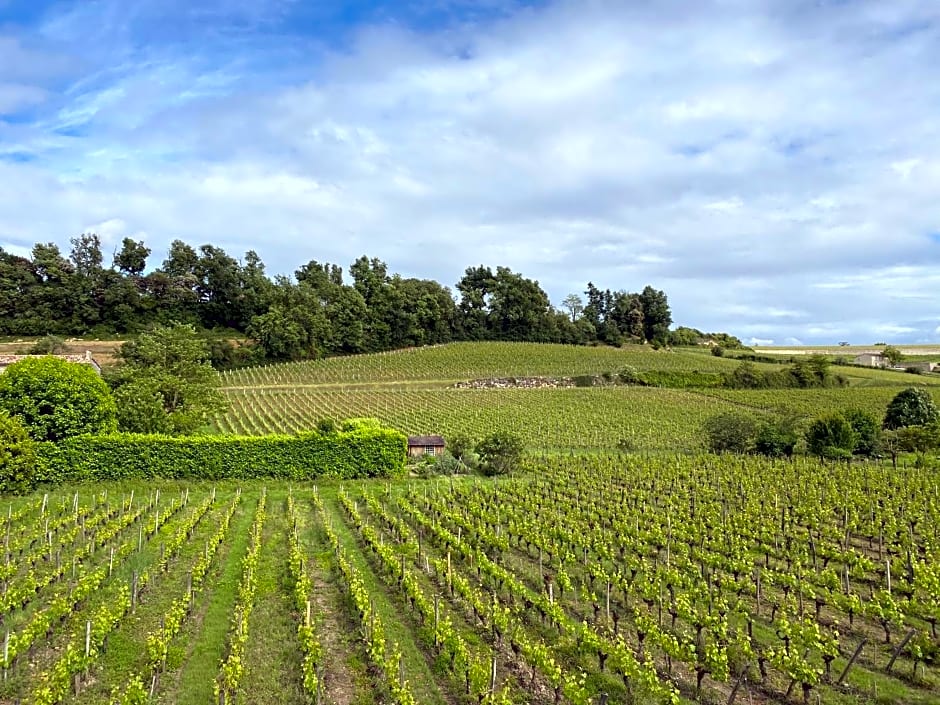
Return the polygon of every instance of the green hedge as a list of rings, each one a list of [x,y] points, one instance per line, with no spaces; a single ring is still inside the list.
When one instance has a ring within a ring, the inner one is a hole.
[[[407,447],[407,437],[398,431],[384,427],[372,420],[352,420],[344,423],[339,430],[329,433],[309,432],[296,435],[242,436],[204,436],[174,437],[154,435],[119,434],[75,437],[57,444],[47,443],[39,444],[41,464],[38,480],[53,483],[155,478],[212,480],[272,478],[298,480],[325,478],[345,479],[398,476],[404,472]]]

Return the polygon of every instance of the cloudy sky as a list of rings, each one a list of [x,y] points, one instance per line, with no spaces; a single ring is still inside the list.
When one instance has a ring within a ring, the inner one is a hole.
[[[99,232],[109,254],[125,235],[147,241],[157,267],[172,239],[220,245],[234,256],[256,249],[272,273],[288,273],[311,258],[347,265],[360,254],[382,258],[392,271],[455,283],[470,264],[504,265],[540,281],[556,304],[591,281],[603,288],[636,290],[649,283],[668,292],[676,323],[731,332],[750,342],[940,342],[940,3],[920,0],[202,0],[0,0],[0,247],[23,254],[38,240],[62,244],[82,232]]]

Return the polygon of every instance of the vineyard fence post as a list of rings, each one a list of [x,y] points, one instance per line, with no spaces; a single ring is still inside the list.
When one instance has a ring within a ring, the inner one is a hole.
[[[837,681],[837,684],[843,684],[850,670],[860,655],[864,646],[867,644],[867,638],[863,638],[856,649]]]
[[[894,650],[890,661],[887,666],[886,671],[890,673],[890,672],[893,667],[896,660],[904,648],[917,631],[912,628],[901,641]]]

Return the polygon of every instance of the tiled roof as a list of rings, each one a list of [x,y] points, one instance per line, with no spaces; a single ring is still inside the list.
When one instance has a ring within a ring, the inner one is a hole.
[[[435,447],[442,447],[446,445],[444,438],[438,435],[429,435],[425,436],[410,436],[408,439],[408,446],[422,446],[426,447],[430,446]]]

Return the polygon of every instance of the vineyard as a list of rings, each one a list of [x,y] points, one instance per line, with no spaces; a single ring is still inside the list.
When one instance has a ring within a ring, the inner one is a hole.
[[[832,389],[738,390],[709,389],[693,390],[624,386],[559,388],[455,389],[452,384],[459,381],[512,377],[600,375],[631,367],[640,372],[711,373],[732,370],[739,362],[710,355],[705,351],[655,351],[640,347],[620,349],[515,343],[462,343],[450,345],[237,370],[223,374],[223,388],[232,406],[228,412],[214,420],[218,432],[251,435],[309,430],[320,418],[374,417],[409,434],[467,434],[480,437],[502,428],[518,434],[530,448],[594,450],[624,446],[647,451],[683,451],[699,449],[702,421],[716,412],[743,407],[758,413],[784,411],[810,416],[829,410],[859,408],[880,416],[896,391],[912,383],[929,384],[940,401],[940,378],[861,368],[835,368],[850,379],[851,387]]]
[[[679,456],[650,460],[596,456],[538,461],[536,471],[496,482],[471,479],[303,485],[105,485],[13,499],[0,517],[5,546],[3,569],[1,703],[339,703],[457,704],[559,703],[936,703],[940,685],[940,480],[926,471],[891,472],[879,466],[821,466],[809,460],[777,465],[756,459]]]

